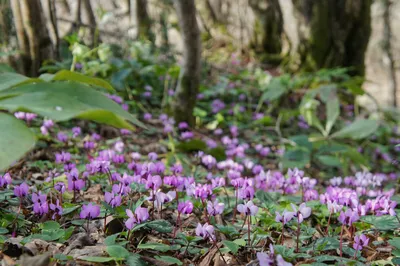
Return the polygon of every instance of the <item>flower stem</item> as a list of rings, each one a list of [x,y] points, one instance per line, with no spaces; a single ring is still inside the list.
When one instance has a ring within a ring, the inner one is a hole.
[[[297,224],[297,237],[296,250],[297,254],[299,251],[299,244],[300,228],[300,224],[299,219],[298,217]]]
[[[326,234],[328,237],[330,223],[332,214],[332,213],[331,211],[328,219],[328,222],[326,230]]]
[[[238,196],[238,188],[235,188],[235,204],[233,212],[233,217],[232,224],[234,224],[236,219],[237,210]]]
[[[251,215],[249,215],[248,218],[248,244],[251,249],[251,240],[250,236],[251,230]]]
[[[284,243],[284,224],[282,221],[281,239],[280,240],[282,246]]]
[[[343,224],[341,229],[340,238],[340,257],[344,256],[343,255],[342,249],[343,245],[343,235],[344,227],[345,225]]]

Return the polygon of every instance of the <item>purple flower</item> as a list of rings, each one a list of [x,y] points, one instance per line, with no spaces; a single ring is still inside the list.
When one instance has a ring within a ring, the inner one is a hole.
[[[258,207],[251,201],[249,201],[245,204],[240,204],[237,206],[237,210],[241,213],[246,215],[255,216],[258,212]]]
[[[130,130],[126,129],[121,129],[120,132],[122,135],[130,135],[132,132]]]
[[[91,136],[91,137],[93,141],[97,141],[101,140],[101,136],[99,134],[95,133],[94,132]]]
[[[56,158],[56,163],[66,163],[70,161],[71,159],[71,154],[67,152],[62,151],[61,153],[57,153],[55,154]]]
[[[42,203],[36,202],[33,204],[33,211],[34,213],[39,215],[43,215],[47,213],[48,213],[49,208],[48,207],[48,203],[46,202]]]
[[[121,201],[122,199],[120,195],[116,194],[113,192],[105,192],[105,202],[111,206],[113,208],[114,208],[121,205]]]
[[[185,131],[187,132],[182,132],[181,134],[181,138],[184,140],[192,139],[194,136],[193,132],[189,131]]]
[[[124,145],[125,146],[123,142],[121,141],[117,141],[114,145],[115,152],[116,151],[120,153],[122,153],[124,149]]]
[[[292,263],[286,262],[280,254],[278,254],[276,259],[277,265],[278,266],[292,266]]]
[[[254,186],[248,185],[243,185],[243,187],[239,189],[238,194],[239,198],[241,199],[252,200],[254,197],[255,191],[253,187]]]
[[[272,266],[274,263],[274,257],[266,253],[262,252],[257,252],[257,257],[260,266]]]
[[[157,153],[153,152],[150,152],[148,155],[149,160],[153,161],[157,160],[158,156]]]
[[[152,119],[152,115],[150,113],[146,113],[143,115],[143,119],[147,121]]]
[[[193,210],[193,203],[189,200],[185,201],[187,202],[180,202],[178,205],[178,212],[182,214],[191,214]]]
[[[80,127],[73,127],[72,129],[73,137],[75,138],[79,136],[80,134],[81,136],[82,131]]]
[[[55,184],[54,187],[55,189],[61,193],[64,193],[66,189],[66,187],[64,183],[63,182],[59,182]]]
[[[147,179],[145,187],[147,188],[145,189],[152,189],[154,191],[158,189],[162,184],[162,180],[160,176],[158,175],[153,175],[155,176],[149,175]]]
[[[178,128],[181,130],[189,128],[189,126],[187,122],[181,122],[178,124]]]
[[[215,158],[213,156],[209,155],[206,155],[202,157],[202,163],[206,166],[207,166],[208,169],[211,169],[217,162]]]
[[[60,216],[62,215],[63,211],[63,209],[59,202],[59,201],[57,198],[56,204],[51,203],[50,205],[50,209],[55,213],[52,216],[53,221],[55,219],[57,215]]]
[[[212,111],[213,113],[217,113],[223,109],[225,108],[225,103],[218,99],[214,100],[211,104]]]
[[[52,128],[54,125],[54,124],[53,120],[49,119],[45,119],[43,122],[43,126],[47,128],[48,129]]]
[[[183,169],[182,165],[178,163],[175,163],[170,169],[174,174],[178,175],[182,173]]]
[[[362,247],[368,246],[369,240],[369,239],[366,235],[362,234],[354,237],[353,249],[354,248],[356,250],[361,250],[364,248]]]
[[[302,223],[303,220],[307,218],[311,215],[311,208],[306,206],[306,204],[304,203],[300,204],[298,211],[297,208],[292,202],[291,204],[292,208],[294,212],[294,217],[296,217],[297,218],[299,223]]]
[[[29,190],[29,186],[24,182],[22,183],[21,184],[14,187],[14,195],[21,198],[26,196],[27,195]]]
[[[342,211],[339,216],[338,220],[343,224],[350,226],[355,222],[359,220],[359,216],[357,211],[353,211],[353,210],[349,208],[344,212]]]
[[[12,180],[12,179],[9,173],[5,173],[2,177],[2,175],[0,175],[0,187],[3,187],[4,188],[11,184]]]
[[[139,207],[137,207],[134,213],[129,209],[126,209],[126,214],[127,214],[129,218],[128,219],[125,223],[126,227],[130,230],[137,224],[139,224],[146,221],[149,217],[149,213],[147,208]]]
[[[86,219],[90,220],[96,218],[100,215],[100,207],[91,203],[82,206],[82,209],[80,213],[80,218],[82,219]]]
[[[224,203],[220,203],[219,204],[218,199],[213,202],[209,201],[207,203],[207,211],[209,215],[214,216],[218,215],[223,213],[224,207]]]
[[[90,150],[95,148],[96,144],[92,141],[84,141],[84,145],[83,143],[84,148]]]
[[[67,134],[66,134],[62,132],[58,132],[57,137],[57,138],[60,142],[64,142],[64,143],[68,141],[68,137]]]
[[[212,189],[211,185],[207,184],[201,185],[202,184],[198,184],[195,188],[194,194],[196,198],[199,198],[203,200],[207,199],[212,193]]]
[[[141,95],[145,98],[150,98],[152,96],[152,92],[150,91],[146,91]]]
[[[204,239],[211,239],[215,240],[216,239],[214,233],[214,228],[213,226],[206,223],[202,226],[199,222],[198,224],[195,231],[197,236],[201,237]]]
[[[65,175],[67,175],[68,185],[68,190],[71,191],[78,191],[82,189],[85,185],[85,181],[84,180],[79,178],[79,171],[75,168],[70,171],[70,172]]]
[[[285,210],[284,210],[282,214],[281,214],[277,212],[276,211],[276,216],[275,220],[276,222],[280,222],[284,224],[284,225],[288,223],[291,219],[292,220],[295,215],[295,213],[293,212],[289,212]]]
[[[26,116],[26,113],[24,112],[15,112],[14,115],[17,119],[24,120],[25,120]]]
[[[37,116],[37,114],[31,113],[26,113],[25,118],[26,116],[26,121],[28,122],[36,118]]]

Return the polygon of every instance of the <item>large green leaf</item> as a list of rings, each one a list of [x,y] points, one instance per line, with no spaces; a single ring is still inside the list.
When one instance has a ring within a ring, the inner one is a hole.
[[[9,166],[21,157],[35,145],[35,136],[28,127],[26,127],[24,123],[11,115],[3,113],[0,113],[0,170],[5,168]]]
[[[6,72],[4,73],[0,73],[0,91],[5,90],[9,88],[27,83],[39,82],[43,80],[41,80],[36,78],[29,78],[20,74],[11,72]]]
[[[85,83],[89,85],[92,85],[104,88],[112,92],[114,92],[115,91],[111,84],[104,80],[99,78],[91,77],[75,72],[74,72],[67,70],[61,70],[54,75],[53,80],[56,81],[76,81],[81,83]]]
[[[360,119],[355,121],[351,124],[343,128],[337,132],[332,135],[333,138],[342,138],[361,139],[366,138],[372,134],[378,129],[379,125],[378,121],[374,120],[366,119]]]
[[[135,117],[124,110],[116,103],[109,99],[101,93],[83,84],[74,82],[58,82],[56,83],[49,83],[31,84],[20,86],[0,92],[0,100],[3,95],[9,97],[0,101],[0,109],[6,109],[12,111],[23,110],[30,111],[57,121],[64,121],[75,117],[90,120],[101,123],[105,123],[115,127],[131,129],[133,128],[127,121],[139,126],[144,127]]]

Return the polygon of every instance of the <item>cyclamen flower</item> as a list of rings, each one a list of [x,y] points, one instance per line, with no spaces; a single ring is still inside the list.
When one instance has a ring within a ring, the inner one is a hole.
[[[126,129],[121,129],[120,132],[122,135],[130,135],[132,132],[130,130]]]
[[[178,212],[182,214],[191,214],[193,210],[193,203],[189,200],[185,201],[187,202],[179,202],[178,207]]]
[[[274,258],[272,254],[272,256],[264,252],[257,252],[257,257],[260,266],[272,266],[274,263]]]
[[[3,187],[4,188],[11,184],[12,180],[11,175],[9,173],[5,173],[2,177],[2,175],[0,175],[0,187]]]
[[[209,155],[206,155],[202,157],[202,163],[210,169],[215,165],[217,161],[216,160],[213,156]]]
[[[213,226],[206,223],[203,225],[202,226],[199,222],[198,224],[195,231],[197,236],[201,237],[204,239],[211,239],[215,240],[216,239],[214,233],[214,228]]]
[[[286,262],[280,254],[278,254],[276,259],[277,265],[278,266],[292,266],[292,263]]]
[[[82,189],[85,185],[85,181],[84,180],[79,178],[79,173],[77,169],[75,169],[77,168],[73,169],[68,173],[67,174],[68,186],[68,190],[71,191],[78,191]]]
[[[129,209],[126,209],[126,214],[127,214],[129,218],[125,223],[126,227],[130,230],[137,224],[139,224],[146,221],[149,217],[149,213],[147,208],[139,207],[137,207],[134,213]]]
[[[359,216],[357,211],[353,211],[353,210],[349,208],[344,212],[342,211],[338,219],[342,224],[346,224],[346,225],[350,226],[355,222],[359,220]]]
[[[65,183],[61,182],[59,182],[55,184],[54,187],[55,189],[61,193],[64,193],[66,189]]]
[[[80,213],[80,218],[82,219],[86,219],[90,220],[96,218],[100,215],[100,207],[91,203],[82,206],[82,209]]]
[[[82,132],[81,128],[79,127],[73,127],[72,129],[73,137],[75,138],[79,136]]]
[[[193,132],[189,131],[185,131],[187,132],[182,132],[181,134],[181,138],[184,140],[192,139],[194,136]]]
[[[57,138],[60,142],[64,142],[64,143],[68,141],[68,137],[65,133],[61,132],[58,132],[57,137]]]
[[[117,152],[122,153],[124,149],[124,145],[125,146],[123,142],[122,141],[118,141],[114,144],[114,148]]]
[[[214,216],[218,215],[223,213],[224,207],[224,203],[217,202],[219,201],[217,200],[213,201],[215,202],[208,201],[207,204],[207,211],[209,215]]]
[[[105,202],[111,206],[113,208],[114,208],[121,205],[121,201],[122,199],[120,195],[116,194],[113,192],[105,192],[105,197],[104,195],[105,201]]]
[[[293,212],[289,212],[286,210],[284,210],[281,215],[279,212],[276,212],[276,216],[275,221],[278,222],[283,223],[284,225],[288,223],[291,219],[292,220],[295,215],[295,213]]]
[[[56,158],[56,163],[66,163],[70,161],[71,159],[71,154],[68,152],[66,152],[62,151],[61,153],[57,153],[55,154]]]
[[[148,155],[149,160],[153,161],[157,160],[158,156],[157,153],[153,152],[150,152]]]
[[[145,189],[151,189],[155,191],[156,190],[161,187],[162,183],[162,180],[160,176],[158,175],[153,175],[155,176],[149,175],[147,179],[145,187],[147,188]]]
[[[187,122],[181,122],[178,124],[178,128],[182,130],[183,129],[187,129],[189,126]]]
[[[152,119],[152,115],[150,113],[146,113],[143,115],[143,119],[146,121],[151,120]]]
[[[258,212],[258,207],[251,201],[249,201],[245,204],[240,204],[237,206],[237,210],[241,213],[246,215],[255,216]]]
[[[369,239],[366,235],[362,234],[354,237],[353,249],[354,248],[356,250],[361,250],[364,248],[362,247],[368,246],[369,240]]]
[[[173,165],[170,169],[173,173],[177,175],[182,173],[183,169],[182,165],[178,163],[177,163]]]
[[[299,223],[302,223],[303,220],[307,218],[311,215],[311,208],[306,206],[306,204],[304,203],[300,204],[298,211],[297,208],[293,203],[291,204],[293,211],[294,209],[294,217],[296,217],[297,218]]]
[[[22,183],[21,184],[14,187],[14,195],[20,198],[24,197],[28,194],[29,188],[29,186],[24,182]]]
[[[52,216],[53,221],[54,219],[58,216],[56,215],[61,216],[63,212],[63,209],[59,202],[59,201],[57,198],[56,204],[51,203],[50,205],[50,209],[55,213]]]

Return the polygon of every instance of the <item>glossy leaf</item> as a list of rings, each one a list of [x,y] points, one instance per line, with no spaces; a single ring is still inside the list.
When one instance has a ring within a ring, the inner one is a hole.
[[[90,85],[101,87],[111,92],[115,92],[115,91],[111,84],[104,80],[99,78],[91,77],[81,74],[77,72],[73,72],[68,70],[61,70],[55,74],[52,80],[57,81],[74,81],[87,84]]]

